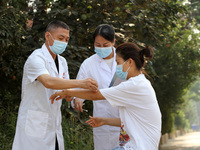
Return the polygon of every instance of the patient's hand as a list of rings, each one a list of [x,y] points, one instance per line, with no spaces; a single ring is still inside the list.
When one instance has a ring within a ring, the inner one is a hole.
[[[59,91],[52,95],[51,96],[50,98],[52,105],[55,99],[56,101],[62,99],[64,99],[65,97],[66,101],[71,101],[72,99],[72,97],[71,96],[67,96],[66,92],[64,91],[66,90],[61,90],[63,91]]]
[[[103,118],[99,117],[95,117],[89,116],[91,118],[85,122],[87,123],[94,128],[97,127],[104,125],[104,121]]]

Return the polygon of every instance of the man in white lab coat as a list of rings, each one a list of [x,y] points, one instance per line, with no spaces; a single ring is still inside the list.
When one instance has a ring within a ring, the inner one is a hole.
[[[90,78],[83,80],[69,80],[68,67],[66,60],[62,56],[58,55],[65,51],[69,40],[69,29],[68,25],[61,21],[51,21],[46,29],[45,38],[45,42],[41,48],[34,51],[28,58],[24,66],[23,78],[22,83],[22,96],[21,103],[19,109],[18,117],[15,136],[12,148],[12,150],[64,150],[64,142],[62,133],[61,120],[61,111],[60,109],[62,101],[58,101],[53,104],[50,103],[49,98],[57,90],[69,88],[74,88],[78,87],[83,88],[87,88],[95,91],[98,85],[94,80]]]

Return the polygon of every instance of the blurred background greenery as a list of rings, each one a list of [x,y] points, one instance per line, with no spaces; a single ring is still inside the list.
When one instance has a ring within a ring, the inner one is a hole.
[[[0,150],[6,150],[11,149],[12,143],[14,136],[18,109],[20,101],[21,91],[21,83],[24,63],[27,58],[34,49],[41,47],[44,41],[44,32],[46,27],[49,22],[56,19],[66,22],[70,27],[70,38],[69,45],[63,55],[67,59],[69,66],[70,78],[75,79],[80,65],[87,57],[94,54],[93,47],[92,33],[99,24],[106,23],[114,26],[116,33],[117,45],[123,42],[136,42],[141,48],[147,45],[151,45],[155,51],[155,56],[153,61],[147,64],[147,71],[151,78],[152,83],[157,95],[162,114],[162,133],[168,133],[177,130],[189,130],[193,125],[199,126],[200,116],[200,106],[199,102],[200,86],[199,76],[200,68],[200,50],[199,28],[200,20],[200,4],[199,0],[132,0],[1,0],[0,5],[0,101]],[[92,114],[92,103],[87,101],[84,107],[89,112],[80,113],[75,111],[71,108],[67,108],[67,103],[63,101],[62,111],[63,117],[63,131],[66,149],[82,149],[93,150],[92,129],[83,122]]]

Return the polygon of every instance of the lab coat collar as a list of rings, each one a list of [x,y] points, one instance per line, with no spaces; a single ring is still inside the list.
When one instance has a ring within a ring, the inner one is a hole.
[[[63,78],[63,66],[64,64],[60,55],[57,55],[59,64],[59,77],[62,78]],[[54,62],[54,64],[55,64],[55,63]],[[66,66],[65,65],[65,67],[66,67]]]
[[[46,59],[46,60],[50,65],[54,72],[58,75],[58,70],[57,70],[55,62],[53,58],[50,53],[45,44],[43,44],[42,49],[42,51]],[[59,73],[60,71],[60,64],[61,66],[60,62],[61,64],[60,58],[59,54],[58,56],[57,54],[59,65]]]
[[[104,70],[109,71],[107,72],[112,72],[112,74],[113,76],[116,70],[116,66],[117,64],[115,60],[116,60],[116,50],[113,46],[114,55],[113,59],[114,58],[113,62],[112,71],[107,64],[104,60],[104,59],[100,57],[96,54],[95,53],[96,57],[96,61],[99,61],[100,65],[100,67]]]

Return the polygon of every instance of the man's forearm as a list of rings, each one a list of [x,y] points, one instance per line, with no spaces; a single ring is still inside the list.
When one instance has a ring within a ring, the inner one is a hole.
[[[47,88],[54,89],[59,89],[57,90],[62,89],[77,88],[83,88],[82,80],[64,79],[53,77],[51,77],[47,82]]]
[[[65,79],[54,77],[52,77],[48,75],[41,75],[43,76],[39,76],[38,79],[46,88],[55,89],[62,89],[75,88],[79,87],[81,88],[83,87],[82,82],[81,80],[71,80]]]

